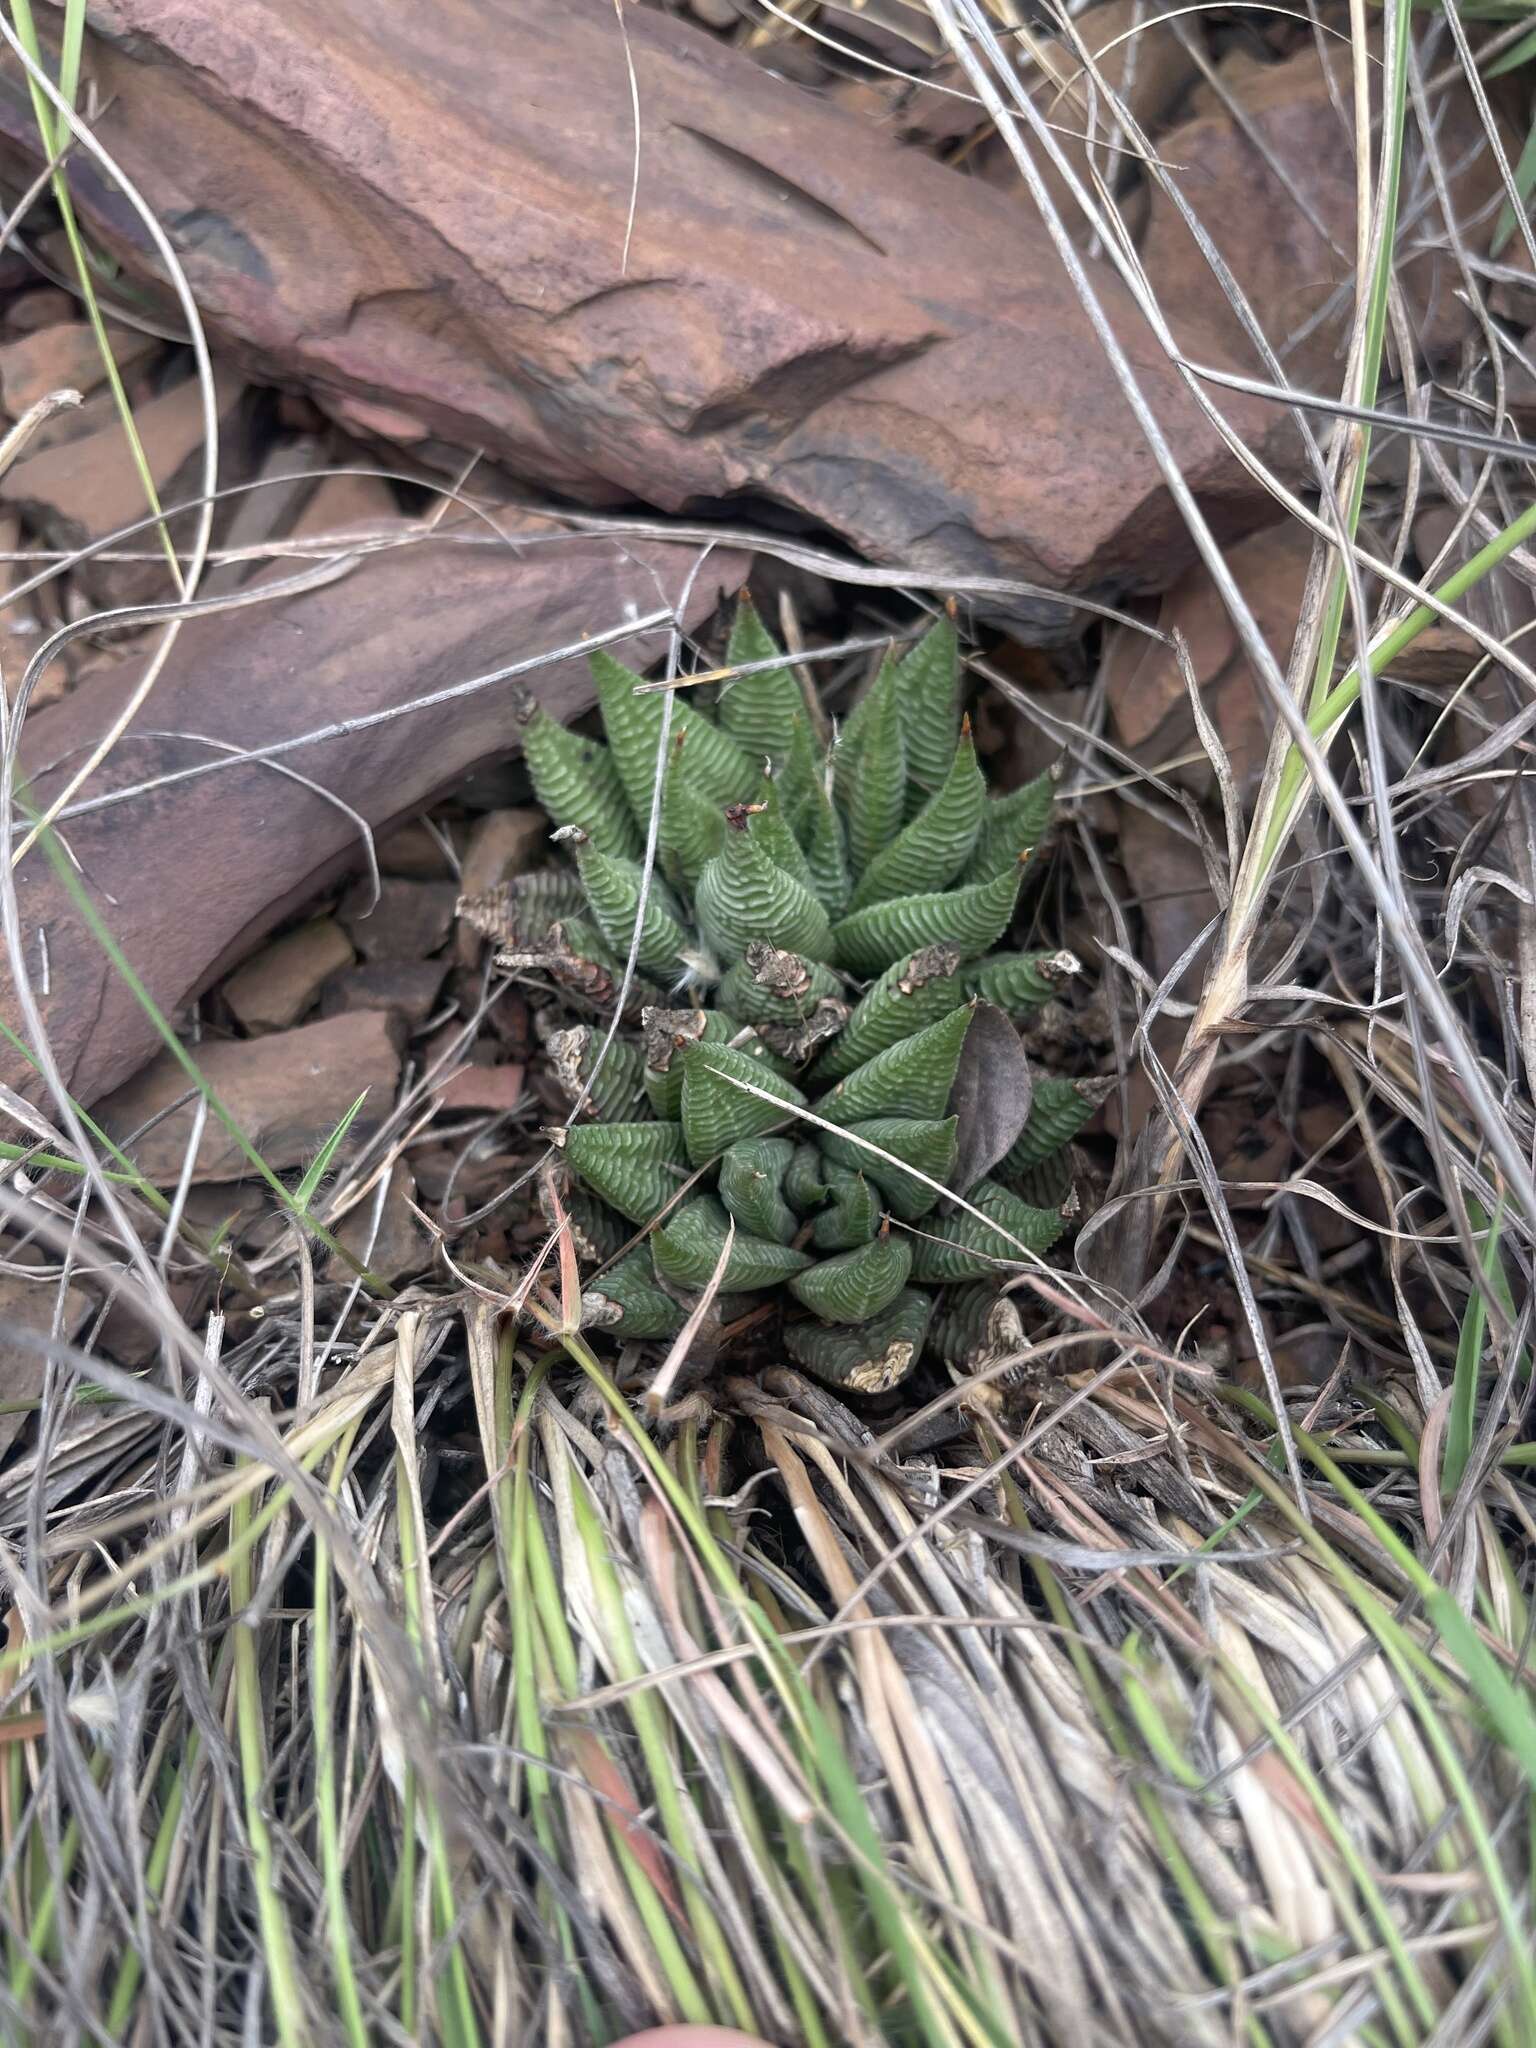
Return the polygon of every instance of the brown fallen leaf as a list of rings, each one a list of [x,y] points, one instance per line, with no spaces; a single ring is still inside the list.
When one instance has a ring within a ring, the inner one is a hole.
[[[955,1162],[949,1184],[962,1189],[971,1187],[1003,1157],[1023,1129],[1029,1115],[1033,1092],[1029,1060],[1016,1028],[1003,1010],[989,1003],[978,1003],[967,1031],[948,1105],[949,1113],[958,1116]]]

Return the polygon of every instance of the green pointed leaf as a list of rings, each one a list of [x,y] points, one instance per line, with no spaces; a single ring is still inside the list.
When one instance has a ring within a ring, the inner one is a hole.
[[[782,1338],[788,1354],[807,1371],[849,1392],[872,1395],[887,1392],[909,1376],[921,1354],[933,1309],[932,1298],[916,1289],[906,1287],[884,1311],[861,1325],[842,1327],[811,1323],[786,1325]]]
[[[947,615],[937,619],[923,637],[895,666],[894,681],[905,739],[908,776],[924,795],[938,789],[949,772],[960,721],[960,673],[958,639],[953,621]]]
[[[852,890],[843,824],[824,786],[818,784],[813,790],[799,828],[805,851],[805,863],[815,895],[830,917],[842,916]]]
[[[829,758],[834,802],[840,811],[847,812],[866,732],[881,691],[894,664],[888,654],[882,662],[875,679],[841,721]]]
[[[985,809],[976,848],[964,875],[967,884],[981,882],[1010,871],[1023,853],[1031,850],[1043,840],[1051,823],[1055,796],[1054,780],[1047,772],[1009,795],[992,799]]]
[[[894,687],[894,671],[886,670],[877,684],[874,702],[861,731],[859,756],[846,806],[848,851],[854,875],[861,876],[876,854],[898,835],[905,815],[907,778],[906,755],[901,708]]]
[[[893,1117],[876,1118],[850,1125],[844,1134],[823,1133],[821,1151],[825,1161],[861,1173],[882,1190],[889,1212],[904,1222],[914,1222],[929,1213],[940,1200],[940,1189],[948,1184],[956,1152],[958,1119],[926,1120]],[[909,1174],[879,1155],[888,1154],[916,1170]]]
[[[639,1046],[627,1038],[617,1037],[603,1051],[608,1032],[581,1025],[549,1034],[544,1043],[554,1077],[573,1104],[590,1084],[582,1115],[589,1119],[610,1122],[641,1121],[648,1107],[644,1084],[643,1057]]]
[[[1053,1152],[1046,1158],[1021,1170],[1010,1167],[1006,1159],[999,1164],[996,1176],[1032,1208],[1060,1209],[1065,1215],[1074,1184],[1073,1158],[1070,1151],[1064,1148]]]
[[[883,1207],[874,1186],[862,1174],[832,1165],[827,1171],[832,1193],[831,1204],[817,1214],[813,1228],[813,1241],[818,1251],[829,1253],[851,1249],[874,1240],[879,1230]]]
[[[603,936],[621,962],[628,954],[637,919],[641,929],[636,961],[642,972],[668,978],[684,972],[684,954],[692,949],[690,936],[680,921],[670,892],[658,876],[653,874],[647,891],[641,865],[602,853],[588,841],[577,845],[577,864],[592,915]]]
[[[775,780],[769,776],[759,784],[756,802],[752,807],[748,831],[749,837],[775,865],[794,877],[814,893],[814,879],[805,855],[785,816]]]
[[[804,1094],[745,1051],[704,1042],[684,1048],[677,1056],[683,1067],[682,1124],[688,1157],[695,1167],[715,1158],[738,1140],[762,1134],[783,1123],[791,1106],[804,1106]],[[753,1091],[767,1091],[769,1101]]]
[[[643,679],[599,649],[589,656],[608,744],[635,821],[643,835],[648,829],[654,794],[660,742],[666,715],[664,692],[638,691]],[[683,739],[681,755],[693,788],[702,798],[720,804],[749,800],[762,771],[690,701],[684,691],[673,708],[670,737]]]
[[[648,1224],[677,1193],[688,1165],[681,1123],[652,1121],[623,1124],[587,1124],[570,1127],[564,1135],[566,1163],[595,1194],[633,1223]]]
[[[786,1197],[799,1214],[806,1215],[819,1208],[828,1199],[830,1192],[820,1149],[814,1143],[800,1142],[795,1144],[793,1160],[785,1176],[784,1191]]]
[[[738,1141],[727,1150],[721,1160],[718,1181],[719,1198],[742,1230],[753,1236],[787,1244],[793,1239],[799,1226],[797,1218],[783,1196],[783,1184],[796,1148],[788,1138],[766,1136]]]
[[[826,1322],[861,1325],[886,1310],[903,1290],[912,1267],[912,1242],[904,1235],[887,1235],[805,1268],[788,1282],[792,1294]]]
[[[836,1085],[814,1105],[819,1114],[840,1125],[887,1115],[929,1120],[945,1117],[965,1041],[975,1013],[971,1005],[962,1004],[936,1023],[877,1054]]]
[[[1081,972],[1081,962],[1069,951],[998,954],[974,964],[964,976],[965,992],[1015,1015],[1036,1007],[1059,994],[1066,983]]]
[[[669,878],[691,895],[707,863],[720,849],[725,831],[723,807],[700,794],[689,777],[680,746],[675,741],[673,761],[665,787],[658,843]]]
[[[827,800],[825,764],[806,713],[802,710],[793,722],[788,750],[777,777],[786,817],[803,846],[808,842],[808,825],[812,808],[818,797]]]
[[[306,1209],[329,1168],[347,1132],[366,1101],[367,1089],[358,1095],[323,1142],[295,1189],[293,1199],[298,1210]]]
[[[1065,1224],[1059,1211],[1034,1209],[998,1183],[984,1180],[971,1193],[970,1200],[991,1222],[983,1222],[961,1210],[934,1224],[913,1242],[913,1276],[920,1281],[941,1285],[1001,1275],[1010,1270],[1027,1269],[1032,1263],[1027,1253],[1043,1254],[1061,1234]]]
[[[854,1009],[837,1041],[818,1059],[813,1078],[817,1084],[837,1081],[877,1054],[945,1016],[966,1000],[967,991],[959,975],[960,949],[936,944],[893,964],[869,988]]]
[[[1001,1162],[998,1171],[1011,1178],[1024,1173],[1064,1148],[1087,1124],[1115,1086],[1112,1080],[1102,1078],[1072,1079],[1039,1076],[1035,1082],[1031,1113],[1020,1135]]]
[[[608,1330],[626,1340],[665,1339],[675,1336],[686,1322],[686,1311],[656,1283],[650,1247],[642,1244],[593,1281],[581,1296],[582,1325]]]
[[[549,716],[531,697],[523,698],[516,711],[522,726],[523,754],[538,800],[557,826],[578,826],[602,852],[625,858],[639,858],[644,846],[626,801],[623,784],[610,751],[598,741],[578,735]]]
[[[874,903],[942,888],[958,874],[972,854],[980,828],[985,798],[985,785],[967,722],[945,783],[891,843],[876,852],[855,888],[848,907],[854,912]]]
[[[745,754],[760,765],[765,756],[780,764],[790,752],[795,720],[804,720],[804,699],[791,667],[784,665],[737,678],[721,686],[718,708],[720,724]],[[769,660],[782,653],[762,621],[748,593],[741,592],[727,650],[727,663],[734,666]]]
[[[877,974],[895,960],[924,947],[945,941],[959,947],[963,960],[984,954],[1003,935],[1012,919],[1023,871],[1017,865],[1012,871],[982,883],[947,892],[914,896],[870,906],[841,920],[831,931],[836,961],[853,974]]]
[[[726,963],[740,958],[754,939],[822,961],[830,954],[830,924],[824,908],[804,885],[778,867],[749,839],[745,818],[734,811],[728,817],[724,846],[705,867],[696,896],[697,916],[706,939]]]
[[[731,1219],[721,1203],[709,1195],[686,1202],[652,1235],[653,1256],[657,1273],[675,1285],[699,1289],[710,1282],[724,1246]],[[738,1229],[720,1283],[722,1289],[749,1292],[771,1287],[791,1277],[810,1263],[809,1256],[788,1246],[752,1236]]]

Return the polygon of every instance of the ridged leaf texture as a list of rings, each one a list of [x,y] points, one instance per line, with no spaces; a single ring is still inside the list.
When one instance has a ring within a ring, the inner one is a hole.
[[[1054,784],[1049,774],[1044,774],[1014,793],[990,800],[984,812],[979,837],[965,879],[971,882],[988,879],[1009,869],[1021,853],[1033,849],[1047,834],[1054,802]]]
[[[522,728],[523,753],[538,800],[557,826],[577,826],[603,851],[624,858],[639,858],[644,845],[626,802],[623,783],[607,746],[571,731],[529,700],[530,709]]]
[[[1011,921],[1023,872],[1018,866],[990,880],[948,892],[928,893],[876,904],[846,917],[833,927],[832,942],[838,963],[853,973],[875,975],[900,957],[937,942],[956,944],[965,960],[978,957],[999,941]]]
[[[999,1170],[1012,1176],[1033,1168],[1068,1144],[1087,1124],[1105,1099],[1106,1089],[1101,1082],[1042,1077],[1036,1081],[1029,1117],[1022,1132],[1002,1161]]]
[[[722,1203],[740,1228],[752,1235],[787,1245],[795,1235],[800,1221],[783,1195],[783,1184],[794,1155],[794,1142],[782,1137],[766,1136],[734,1142],[721,1160],[718,1187]]]
[[[704,936],[725,963],[741,957],[749,943],[759,940],[821,960],[830,959],[831,929],[826,911],[805,885],[775,865],[741,825],[729,824],[722,849],[704,868],[697,894],[698,917]]]
[[[819,1252],[834,1252],[848,1250],[873,1240],[880,1229],[882,1205],[875,1185],[862,1174],[845,1168],[833,1166],[827,1169],[831,1193],[830,1203],[815,1216],[812,1231],[813,1243]]]
[[[763,781],[751,810],[748,835],[776,866],[792,876],[814,894],[814,879],[805,854],[785,815],[776,781],[770,777]]]
[[[666,871],[676,885],[692,893],[706,864],[721,848],[725,830],[723,808],[702,793],[690,777],[683,749],[688,735],[684,731],[673,742],[672,763],[665,786],[658,841]]]
[[[719,706],[720,724],[745,754],[759,762],[767,756],[777,765],[789,756],[796,719],[805,721],[805,705],[800,687],[788,665],[778,665],[728,682],[722,689]],[[747,593],[741,594],[725,657],[730,667],[773,660],[781,653]]]
[[[985,785],[967,724],[944,783],[888,845],[877,851],[864,869],[850,899],[849,910],[946,886],[963,869],[977,841],[985,799]]]
[[[958,638],[952,619],[942,616],[895,665],[893,681],[901,707],[909,776],[921,792],[937,790],[949,770],[960,722],[960,676]]]
[[[965,1040],[974,1013],[970,1004],[963,1004],[931,1026],[877,1054],[836,1085],[816,1106],[822,1115],[841,1125],[890,1114],[932,1120],[945,1116]]]
[[[664,1339],[677,1335],[686,1320],[687,1311],[657,1283],[650,1247],[642,1244],[595,1278],[582,1295],[581,1306],[583,1325],[609,1330],[627,1340]]]
[[[674,911],[670,890],[654,873],[647,888],[642,865],[599,852],[589,841],[577,846],[578,867],[596,924],[621,965],[629,953],[637,923],[640,933],[636,957],[640,971],[667,978],[682,971],[684,954],[690,949],[690,935]]]
[[[888,1308],[905,1286],[913,1264],[912,1244],[906,1236],[887,1234],[806,1268],[789,1281],[790,1292],[826,1322],[847,1324],[864,1323]]]
[[[759,940],[749,944],[743,957],[730,966],[716,991],[720,1005],[749,1024],[779,1026],[807,1022],[821,999],[836,996],[842,985],[839,975],[823,964]]]
[[[1026,1338],[1017,1300],[985,1281],[945,1288],[938,1297],[931,1333],[933,1346],[946,1363],[964,1372],[975,1372],[1025,1347]]]
[[[936,1207],[951,1173],[957,1149],[957,1119],[922,1120],[892,1116],[854,1123],[843,1134],[823,1133],[820,1150],[826,1160],[864,1175],[880,1189],[891,1213],[903,1221],[915,1222]],[[891,1161],[904,1162],[913,1172]]]
[[[574,1125],[564,1134],[565,1159],[573,1171],[604,1201],[633,1223],[648,1224],[678,1192],[686,1174],[687,1158],[681,1124],[661,1121]]]
[[[1042,1255],[1061,1234],[1064,1223],[1059,1211],[1033,1208],[1000,1184],[984,1180],[968,1198],[989,1222],[958,1210],[945,1219],[930,1224],[924,1234],[914,1240],[912,1273],[919,1283],[953,1283],[1003,1275],[1007,1270],[1029,1266],[1029,1254]]]
[[[818,1082],[836,1081],[876,1055],[941,1018],[963,1003],[971,992],[959,973],[960,953],[957,947],[938,945],[924,949],[893,964],[866,990],[837,1039],[818,1060],[814,1075]]]
[[[876,854],[893,840],[902,826],[906,808],[906,754],[901,705],[895,693],[893,670],[887,669],[877,684],[871,707],[861,728],[858,758],[847,803],[847,836],[849,857],[854,874],[860,878]]]
[[[641,690],[642,678],[601,650],[588,656],[608,743],[635,822],[642,834],[647,830],[654,799],[659,749],[667,716],[664,693]],[[701,796],[720,804],[749,800],[762,770],[712,723],[686,692],[677,692],[668,734],[669,752],[680,736],[689,779]]]
[[[1081,963],[1068,951],[997,954],[967,970],[964,978],[966,992],[1015,1015],[1035,1008],[1059,994],[1064,985],[1081,971]]]
[[[644,1057],[636,1043],[620,1036],[605,1045],[608,1033],[585,1025],[551,1033],[544,1044],[553,1072],[573,1104],[586,1092],[582,1116],[611,1123],[642,1119],[650,1106],[645,1092]]]
[[[725,1245],[732,1218],[714,1196],[699,1196],[684,1203],[653,1236],[655,1266],[660,1275],[681,1287],[702,1288],[709,1283]],[[806,1253],[737,1229],[720,1284],[723,1290],[753,1292],[777,1285],[800,1272],[812,1262]]]
[[[806,1098],[798,1089],[772,1072],[766,1064],[733,1047],[702,1042],[686,1048],[678,1055],[683,1065],[681,1120],[689,1160],[698,1166],[716,1158],[738,1139],[757,1136],[784,1122],[791,1106],[804,1106]]]
[[[724,1042],[735,1036],[738,1028],[735,1020],[721,1011],[647,1005],[641,1012],[641,1038],[645,1088],[652,1111],[660,1118],[679,1119],[681,1108],[683,1065],[678,1056],[688,1045],[699,1041]]]
[[[911,1372],[923,1348],[933,1310],[933,1297],[915,1288],[905,1288],[883,1312],[860,1325],[840,1327],[821,1323],[792,1323],[785,1325],[784,1345],[791,1358],[817,1376],[851,1392],[870,1395],[882,1393],[901,1383]]]

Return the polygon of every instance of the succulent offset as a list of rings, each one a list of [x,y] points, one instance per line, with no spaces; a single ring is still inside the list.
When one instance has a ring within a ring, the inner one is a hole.
[[[1019,1343],[1018,1312],[1003,1283],[1059,1237],[1070,1180],[1062,1152],[1102,1097],[1094,1083],[1029,1077],[1012,1026],[1002,1026],[1006,1086],[988,1088],[999,1023],[1045,1001],[1077,965],[1068,953],[1006,951],[1026,860],[1050,820],[1049,778],[1002,797],[989,795],[961,700],[955,629],[943,619],[900,659],[890,656],[830,747],[794,673],[744,597],[731,634],[727,664],[747,671],[723,687],[713,716],[686,690],[667,696],[601,652],[591,657],[607,745],[570,732],[526,699],[520,708],[527,767],[574,865],[528,875],[462,912],[501,941],[504,965],[544,975],[564,996],[545,1046],[573,1110],[560,1138],[572,1185],[565,1206],[589,1275],[583,1318],[626,1339],[670,1338],[712,1284],[726,1319],[774,1297],[783,1352],[810,1372],[858,1392],[884,1391],[904,1378],[926,1349],[963,1369]],[[610,1030],[633,950],[633,974],[618,1032]],[[657,811],[653,872],[643,871],[654,806]]]

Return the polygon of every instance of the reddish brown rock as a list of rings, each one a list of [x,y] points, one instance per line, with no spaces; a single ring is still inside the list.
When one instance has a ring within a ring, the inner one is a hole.
[[[418,961],[437,951],[446,941],[453,923],[459,887],[453,882],[414,881],[386,875],[376,891],[368,880],[359,880],[337,913],[360,954],[367,962]]]
[[[453,872],[439,839],[423,819],[410,820],[392,832],[377,847],[379,867],[383,873],[419,880],[442,880],[450,878]]]
[[[88,394],[106,381],[107,373],[95,335],[87,323],[76,321],[38,329],[0,347],[0,405],[15,420],[47,394],[64,387]],[[108,334],[118,371],[125,376],[163,345],[158,338],[129,329],[109,325]]]
[[[99,432],[25,457],[6,474],[3,487],[6,501],[23,507],[68,545],[99,536],[145,516],[144,492],[129,447],[115,413]],[[188,379],[162,396],[135,408],[135,422],[151,472],[160,485],[168,486],[203,444],[203,404],[196,379]],[[218,414],[224,417],[241,393],[238,381],[223,373],[216,378]]]
[[[321,1010],[325,1016],[345,1011],[372,1010],[395,1012],[412,1031],[422,1026],[431,1015],[448,968],[447,960],[422,960],[414,961],[382,961],[344,970],[332,977],[321,994]]]
[[[16,297],[5,309],[4,323],[7,330],[14,333],[27,333],[73,320],[79,312],[78,304],[68,293],[57,287],[41,285]]]
[[[365,1012],[331,1019],[257,1039],[202,1042],[194,1051],[199,1070],[270,1168],[282,1173],[308,1164],[359,1095],[367,1090],[367,1100],[343,1140],[342,1158],[381,1123],[393,1108],[400,1063],[397,1031],[383,1014]],[[189,1092],[188,1075],[168,1051],[101,1103],[100,1120],[108,1133],[124,1145],[149,1181],[168,1185],[180,1175],[193,1128],[193,1103],[162,1114]],[[249,1169],[244,1153],[220,1120],[207,1116],[192,1177],[198,1181],[226,1181]],[[156,1116],[160,1120],[129,1143],[132,1134]]]
[[[344,931],[330,918],[315,919],[262,949],[223,984],[222,995],[235,1019],[249,1032],[280,1030],[296,1024],[317,999],[328,977],[352,963],[353,951]]]
[[[695,579],[696,549],[579,539],[515,554],[438,539],[370,556],[346,579],[273,604],[189,622],[156,685],[152,708],[89,785],[93,799],[190,770],[196,774],[69,820],[69,845],[117,938],[162,1010],[173,1013],[361,857],[357,824],[332,796],[379,829],[412,815],[477,764],[516,749],[507,685],[488,686],[431,709],[406,709],[432,694],[504,668],[511,656],[534,659],[690,593],[688,621],[696,627],[743,575],[742,557],[719,550]],[[50,981],[39,1002],[66,1086],[87,1104],[123,1080],[156,1048],[156,1031],[112,970],[47,858],[33,849],[17,871],[25,956],[35,975],[45,941]],[[47,802],[124,705],[141,671],[141,657],[26,721],[21,754],[34,797]],[[592,698],[587,662],[575,655],[537,667],[524,680],[556,717],[572,717]],[[209,742],[256,750],[316,732],[330,735],[281,756],[316,787],[276,773],[269,762],[214,753]],[[0,1044],[0,1079],[30,1096],[42,1085],[27,1061]],[[619,656],[643,667],[665,644],[654,635],[615,642]],[[0,975],[0,1016],[20,1027],[9,966]]]
[[[516,1109],[525,1092],[525,1069],[521,1063],[508,1062],[495,1065],[469,1064],[451,1074],[433,1090],[439,1108],[447,1113],[473,1111],[507,1114]]]
[[[390,1171],[381,1202],[377,1188],[370,1190],[339,1224],[335,1233],[337,1240],[375,1275],[392,1283],[418,1276],[431,1260],[432,1241],[426,1228],[411,1206],[417,1197],[416,1181],[405,1161],[397,1161]],[[332,1254],[326,1263],[326,1277],[334,1281],[351,1282],[354,1270],[343,1260]]]
[[[541,487],[598,506],[641,501],[673,513],[766,501],[876,561],[909,564],[933,582],[982,573],[1068,590],[1162,586],[1190,553],[1188,538],[1045,234],[1012,195],[992,190],[763,70],[746,54],[653,9],[626,9],[628,51],[608,5],[519,0],[514,34],[499,0],[342,0],[320,11],[260,0],[232,8],[187,7],[182,0],[112,0],[110,39],[88,39],[86,64],[103,106],[97,133],[171,232],[204,316],[249,363],[382,430],[482,450]],[[1100,269],[1096,285],[1190,482],[1229,532],[1262,516],[1267,502],[1189,400],[1117,279]],[[136,216],[83,159],[71,175],[91,232],[141,281],[156,269]],[[1237,399],[1228,410],[1273,455],[1288,432],[1271,409]],[[1061,606],[1019,597],[1006,609],[1037,633],[1069,622]],[[640,183],[630,232],[634,143],[628,55],[641,92]],[[15,152],[35,151],[32,123],[21,104],[0,116]],[[1192,318],[1186,338],[1196,355],[1222,352]]]

